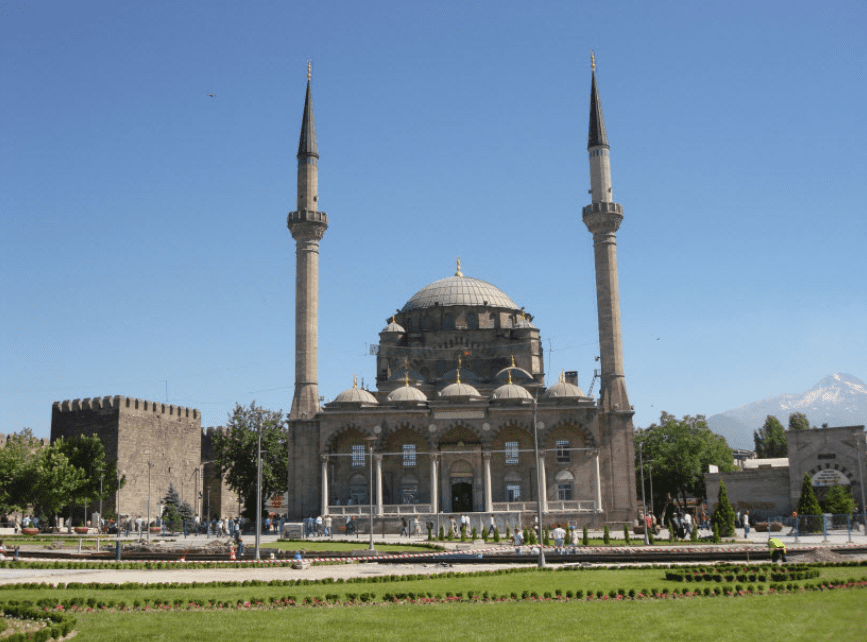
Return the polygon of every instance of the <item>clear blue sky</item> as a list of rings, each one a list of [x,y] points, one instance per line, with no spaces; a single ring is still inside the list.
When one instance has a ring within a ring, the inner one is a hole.
[[[614,196],[626,209],[618,244],[625,367],[637,426],[647,426],[664,410],[677,415],[720,412],[775,394],[803,391],[832,371],[867,378],[865,212],[867,197],[867,10],[863,2],[588,3],[568,2],[94,2],[38,1],[0,6],[0,302],[0,433],[31,427],[39,437],[49,435],[52,401],[117,394],[200,408],[205,426],[223,424],[236,401],[289,411],[293,388],[294,246],[284,220],[295,205],[295,162],[308,58],[313,60],[313,91],[320,156],[320,203],[331,223],[320,250],[320,393],[330,398],[351,385],[354,372],[372,386],[376,366],[368,351],[390,314],[426,284],[453,274],[457,255],[466,275],[492,282],[533,314],[544,339],[549,381],[562,369],[577,369],[585,391],[593,374],[597,335],[591,238],[580,218],[590,184],[586,152],[591,48],[596,51],[601,95],[611,147]]]

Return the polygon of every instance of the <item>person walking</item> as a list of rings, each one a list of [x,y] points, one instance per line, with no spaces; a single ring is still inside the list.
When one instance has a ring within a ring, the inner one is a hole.
[[[750,529],[749,512],[745,510],[741,518],[744,530],[744,537],[749,538]]]
[[[401,518],[401,522],[402,528],[401,527],[400,537],[407,537],[409,536],[408,529],[408,524],[405,518]]]

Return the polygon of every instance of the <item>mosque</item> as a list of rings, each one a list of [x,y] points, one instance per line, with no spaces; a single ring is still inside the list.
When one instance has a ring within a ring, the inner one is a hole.
[[[562,522],[577,526],[631,523],[637,516],[632,410],[628,399],[623,368],[615,235],[623,219],[623,208],[613,200],[608,141],[592,62],[588,148],[592,199],[581,214],[593,239],[599,332],[600,392],[596,399],[579,389],[575,373],[565,372],[546,388],[542,339],[533,317],[496,286],[463,274],[459,259],[454,275],[431,283],[410,297],[379,333],[375,391],[354,386],[321,407],[317,381],[319,247],[329,223],[327,214],[318,210],[318,147],[316,138],[309,69],[297,160],[297,209],[288,215],[288,226],[296,247],[295,386],[289,420],[289,489],[287,510],[291,517],[365,515],[372,509],[378,520],[395,520],[408,515],[428,516],[441,513],[481,513],[486,517],[507,515],[530,524],[541,502],[544,523]]]

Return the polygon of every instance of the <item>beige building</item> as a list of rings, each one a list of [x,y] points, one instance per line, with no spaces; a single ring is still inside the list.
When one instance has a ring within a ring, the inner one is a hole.
[[[402,515],[470,512],[513,516],[513,521],[531,521],[540,501],[546,523],[565,520],[573,524],[631,523],[636,517],[632,411],[626,391],[622,353],[615,235],[623,218],[623,208],[613,201],[608,143],[593,64],[590,121],[588,141],[592,202],[583,209],[583,219],[593,237],[599,322],[600,392],[597,399],[579,390],[574,373],[563,373],[547,388],[541,334],[530,313],[495,285],[462,274],[459,260],[455,274],[431,283],[410,297],[380,332],[375,391],[353,386],[320,408],[317,379],[318,273],[319,245],[329,224],[327,214],[318,211],[318,158],[309,73],[298,153],[298,209],[287,216],[296,251],[295,391],[290,414],[289,511],[291,516],[367,514],[369,503],[382,520]]]
[[[864,425],[786,431],[788,457],[771,459],[746,459],[742,470],[729,473],[706,473],[705,478],[710,509],[715,507],[721,480],[725,483],[730,503],[738,510],[749,510],[754,519],[789,516],[798,504],[805,473],[809,476],[813,486],[819,496],[830,486],[841,485],[848,487],[857,507],[864,507],[867,452]]]

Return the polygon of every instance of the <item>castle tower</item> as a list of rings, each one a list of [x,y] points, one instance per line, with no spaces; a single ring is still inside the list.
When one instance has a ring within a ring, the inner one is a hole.
[[[318,152],[312,102],[310,66],[308,62],[307,88],[297,158],[297,210],[289,213],[287,223],[296,245],[295,365],[295,387],[289,419],[302,419],[311,418],[319,411],[318,374],[317,358],[318,348],[318,273],[319,243],[327,228],[327,214],[318,210]]]
[[[610,165],[609,147],[595,73],[595,57],[591,57],[592,77],[588,142],[592,203],[583,208],[583,221],[593,235],[596,281],[601,370],[601,387],[600,396],[601,408],[605,411],[628,411],[630,407],[626,390],[623,365],[616,249],[616,233],[623,218],[623,207],[613,201]]]

